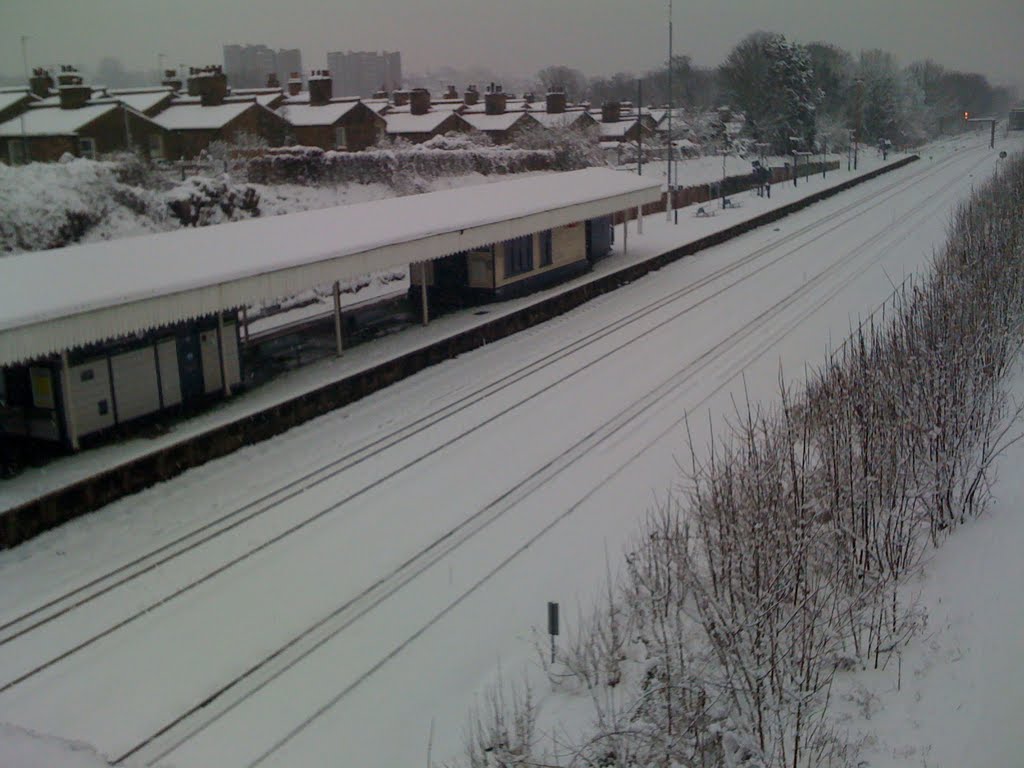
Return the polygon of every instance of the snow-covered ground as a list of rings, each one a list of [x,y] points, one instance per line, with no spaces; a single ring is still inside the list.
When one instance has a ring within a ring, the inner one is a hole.
[[[90,746],[113,759],[145,744],[133,759],[174,766],[321,765],[399,766],[457,756],[467,712],[500,665],[507,679],[524,672],[535,686],[544,726],[583,727],[549,691],[537,667],[534,629],[543,627],[547,600],[559,601],[566,625],[601,590],[608,556],[613,568],[648,506],[671,488],[686,457],[681,418],[688,413],[696,424],[719,423],[744,385],[755,399],[774,399],[779,375],[797,380],[909,274],[919,271],[944,239],[948,212],[998,161],[988,147],[963,141],[936,148],[921,161],[731,242],[688,258],[552,321],[425,371],[352,405],[64,526],[0,557],[0,723]],[[46,624],[13,638],[16,617],[248,504],[253,515],[224,533]],[[286,378],[228,406],[236,413],[471,322],[457,314]],[[744,195],[744,207],[708,219],[647,217],[641,237],[630,227],[630,256],[639,258],[737,221],[768,202]],[[999,511],[951,538],[934,563],[976,537],[964,561],[989,563],[990,535],[975,533],[1003,518]],[[976,685],[1007,679],[1013,650],[976,653],[972,663],[991,661],[999,666],[972,677]],[[1022,613],[1018,571],[1004,574],[1002,614]],[[972,609],[956,602],[969,592],[949,583],[936,593],[955,618]],[[940,648],[954,648],[972,623],[958,618]],[[949,653],[928,654],[928,637],[921,644],[934,665],[921,680],[936,679]],[[911,717],[890,706],[894,733]],[[107,460],[139,447],[93,452]],[[923,684],[922,704],[944,686]],[[1019,734],[997,733],[1007,751]],[[885,744],[898,749],[910,740],[885,737]],[[771,204],[790,201],[781,185]],[[14,762],[0,738],[0,761]],[[76,472],[99,459],[82,456]],[[40,479],[21,479],[19,494]],[[494,306],[490,316],[522,304]],[[904,684],[913,664],[904,656]]]

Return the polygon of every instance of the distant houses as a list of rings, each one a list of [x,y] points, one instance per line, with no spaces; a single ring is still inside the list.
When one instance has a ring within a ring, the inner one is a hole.
[[[169,69],[159,87],[113,89],[87,85],[72,67],[62,67],[56,79],[44,69],[36,69],[27,87],[0,89],[0,161],[14,164],[29,161],[55,161],[66,153],[87,158],[131,148],[155,160],[172,161],[197,158],[217,142],[263,146],[305,145],[327,150],[357,152],[375,145],[383,136],[419,144],[449,132],[486,134],[496,144],[508,144],[527,131],[575,129],[599,135],[602,140],[633,141],[640,132],[650,132],[657,122],[652,115],[628,116],[606,104],[599,120],[583,106],[568,105],[564,93],[555,90],[538,102],[531,93],[517,99],[492,82],[483,93],[473,84],[461,94],[451,85],[437,100],[425,89],[379,91],[367,100],[335,93],[328,70],[315,70],[304,80],[300,72],[292,72],[283,88],[274,75],[266,87],[232,89],[221,66],[191,68],[185,82]]]

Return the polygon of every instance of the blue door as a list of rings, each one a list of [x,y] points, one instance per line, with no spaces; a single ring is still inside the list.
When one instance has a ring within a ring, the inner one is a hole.
[[[187,402],[201,398],[204,393],[204,385],[198,332],[192,331],[177,337],[177,351],[182,401]]]

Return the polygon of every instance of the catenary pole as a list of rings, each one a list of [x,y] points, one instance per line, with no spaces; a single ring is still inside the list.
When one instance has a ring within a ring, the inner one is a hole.
[[[672,185],[673,138],[672,131],[673,93],[673,25],[672,0],[668,0],[669,55],[668,68],[668,138],[667,173],[666,216],[668,221],[672,221],[672,210],[673,206]]]

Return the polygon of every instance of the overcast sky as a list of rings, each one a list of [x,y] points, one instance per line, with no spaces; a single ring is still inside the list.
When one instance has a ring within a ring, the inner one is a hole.
[[[399,50],[405,72],[419,72],[446,64],[461,68],[483,66],[506,75],[531,75],[547,64],[567,64],[592,75],[629,71],[639,73],[665,59],[667,50],[667,0],[0,0],[0,73],[14,75],[22,71],[20,35],[28,35],[29,66],[69,63],[94,69],[103,55],[118,56],[127,68],[156,68],[158,52],[167,53],[166,64],[221,64],[223,43],[263,43],[274,48],[301,47],[305,69],[325,66],[325,53],[335,50]],[[741,37],[757,29],[779,31],[800,42],[829,41],[854,52],[864,48],[882,48],[894,53],[903,64],[928,56],[949,68],[986,73],[993,82],[1024,84],[1024,0],[674,0],[675,48],[703,65],[717,65]]]

